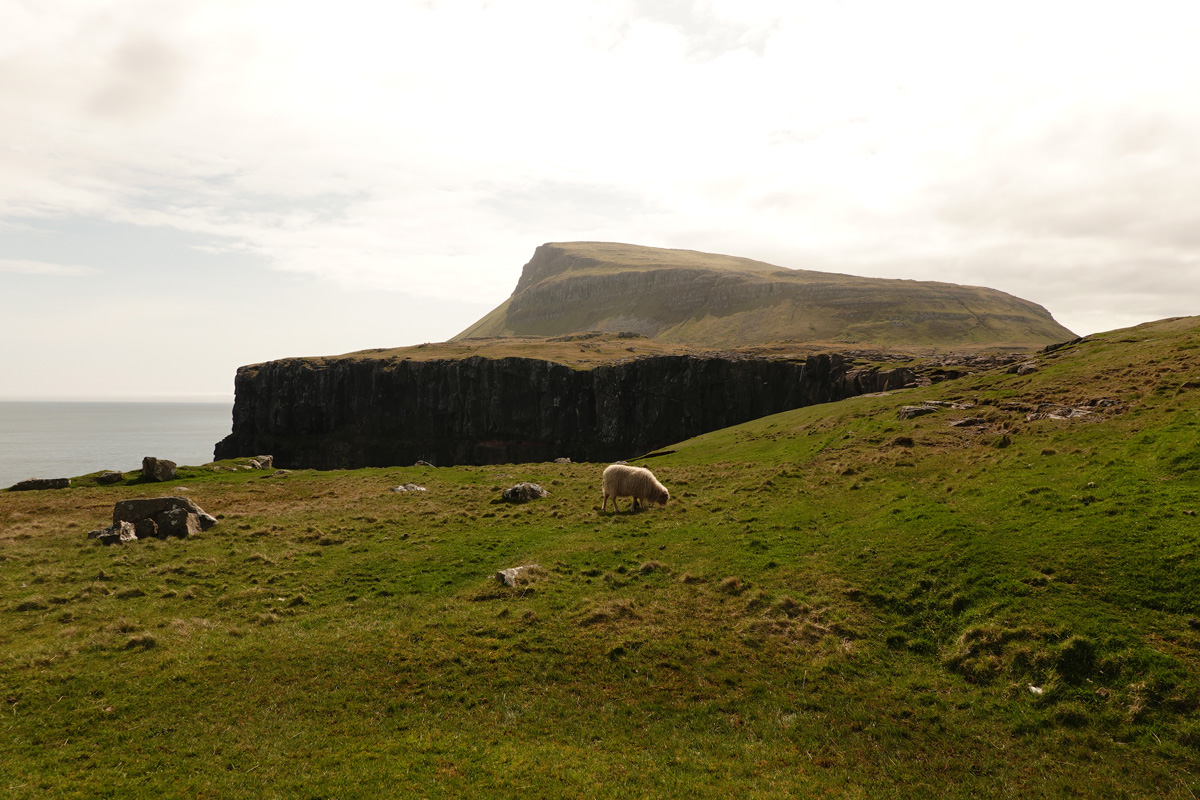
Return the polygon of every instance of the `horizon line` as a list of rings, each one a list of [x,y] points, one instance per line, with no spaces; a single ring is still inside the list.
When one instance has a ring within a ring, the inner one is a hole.
[[[67,403],[71,402],[84,403],[117,402],[131,403],[142,402],[151,402],[168,403],[172,402],[189,403],[232,403],[235,399],[234,394],[216,393],[185,393],[178,394],[112,395],[0,395],[0,402],[20,402],[35,403],[42,402],[49,403],[54,402]]]

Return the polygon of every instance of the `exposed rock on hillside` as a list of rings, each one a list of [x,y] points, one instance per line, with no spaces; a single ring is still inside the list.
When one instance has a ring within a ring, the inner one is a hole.
[[[678,355],[638,358],[582,370],[532,358],[469,358],[425,361],[393,358],[292,359],[239,368],[235,381],[236,396],[232,434],[215,446],[217,460],[264,452],[274,453],[276,466],[320,469],[407,465],[421,459],[441,465],[550,461],[562,457],[577,461],[609,461],[631,457],[699,434],[793,408],[902,387],[916,377],[907,367],[856,366],[852,360],[831,353],[794,360],[745,359]]]
[[[10,487],[10,491],[19,491],[40,490],[68,488],[71,484],[70,478],[33,478],[25,480],[19,482]]]
[[[160,497],[158,498],[130,499],[119,501],[114,506],[111,525],[107,528],[94,530],[88,534],[88,538],[97,539],[104,544],[126,543],[131,541],[153,537],[164,538],[171,536],[183,538],[210,529],[218,521],[186,497]]]
[[[510,299],[454,339],[524,335],[555,336],[586,330],[635,332],[662,342],[715,347],[738,346],[784,340],[869,343],[878,345],[993,346],[1036,348],[1074,338],[1074,334],[1056,322],[1042,306],[992,289],[935,282],[868,278],[779,267],[743,258],[611,243],[581,242],[544,244],[535,251]]]

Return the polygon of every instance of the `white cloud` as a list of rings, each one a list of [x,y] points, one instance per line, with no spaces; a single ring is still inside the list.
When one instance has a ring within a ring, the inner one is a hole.
[[[99,274],[99,270],[86,266],[51,263],[33,260],[0,258],[0,273],[35,275],[59,277],[73,277]]]
[[[1089,324],[1200,307],[1195,257],[1200,200],[1199,7],[1167,1],[1124,6],[1071,2],[1006,3],[722,0],[552,2],[548,0],[391,2],[348,0],[335,7],[275,1],[46,0],[35,5],[0,0],[0,219],[88,217],[221,237],[232,251],[258,254],[273,267],[347,291],[363,289],[491,304],[504,299],[534,246],[549,240],[607,239],[726,252],[801,267],[993,285]]]

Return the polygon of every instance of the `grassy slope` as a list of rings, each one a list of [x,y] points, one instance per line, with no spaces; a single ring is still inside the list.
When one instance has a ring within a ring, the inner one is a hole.
[[[645,513],[598,513],[598,464],[300,472],[276,478],[195,470],[174,484],[0,494],[0,750],[0,788],[11,797],[192,795],[267,797],[529,795],[746,797],[1015,796],[1191,797],[1200,786],[1198,551],[1200,495],[1200,319],[1116,332],[1044,357],[1033,375],[989,375],[782,414],[695,439],[647,462],[673,491],[672,503]],[[116,498],[186,492],[223,523],[195,539],[103,548],[83,536],[106,521]],[[500,488],[524,478],[542,483],[553,495],[523,508],[496,504]],[[1025,421],[1037,405],[1100,401],[1090,418]],[[500,588],[490,576],[495,569],[534,561],[545,574],[518,590]],[[968,401],[975,406],[899,421],[896,408],[925,399]],[[411,480],[430,488],[426,494],[392,494],[386,489]],[[969,415],[983,424],[949,427]]]
[[[454,338],[460,340],[475,336],[552,335],[588,329],[623,330],[634,320],[656,321],[664,326],[654,337],[661,341],[725,347],[789,340],[867,343],[878,346],[953,346],[983,344],[998,347],[1022,349],[1072,339],[1074,334],[1009,296],[991,289],[940,283],[868,278],[837,273],[787,269],[740,257],[615,243],[571,242],[544,245],[526,267],[515,295]],[[778,288],[804,286],[816,293],[810,297],[791,297],[786,292],[736,305],[719,298],[696,299],[695,307],[717,312],[679,317],[678,285],[661,291],[641,289],[619,293],[619,302],[611,297],[594,297],[587,300],[553,301],[542,291],[538,303],[556,309],[535,322],[515,322],[508,316],[515,299],[534,286],[541,290],[588,276],[644,273],[677,267],[731,273],[732,280],[745,284],[776,284]],[[974,320],[938,318],[946,313],[972,316]]]

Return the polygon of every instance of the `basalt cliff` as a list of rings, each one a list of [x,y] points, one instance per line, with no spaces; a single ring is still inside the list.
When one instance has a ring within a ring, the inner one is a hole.
[[[1029,350],[1075,337],[1039,305],[990,289],[939,283],[874,279],[782,268],[736,257],[607,243],[570,243],[539,246],[508,301],[448,343],[271,362],[238,369],[232,434],[215,446],[218,460],[270,452],[280,467],[331,468],[406,465],[422,459],[439,465],[523,462],[563,459],[601,461],[631,458],[702,433],[801,406],[902,387],[916,378],[913,368],[875,357],[854,358],[855,349],[974,348],[996,352]]]
[[[232,433],[215,447],[217,460],[253,453],[272,453],[277,467],[322,469],[409,465],[421,459],[437,465],[535,462],[563,457],[578,461],[608,461],[630,458],[699,434],[797,407],[901,387],[915,378],[907,367],[855,366],[853,360],[834,354],[816,354],[798,360],[684,355],[648,356],[581,369],[551,361],[518,357],[419,360],[397,356],[282,360],[239,368],[235,381],[236,398]]]

